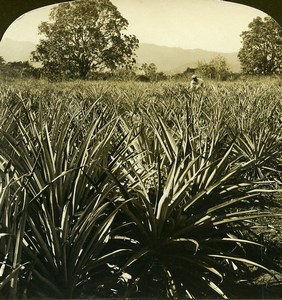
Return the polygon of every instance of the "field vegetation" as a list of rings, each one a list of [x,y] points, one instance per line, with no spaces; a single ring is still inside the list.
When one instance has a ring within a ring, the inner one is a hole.
[[[0,84],[0,293],[0,298],[95,298],[112,297],[141,298],[148,297],[171,298],[264,298],[281,296],[281,224],[282,104],[281,100],[282,88],[280,79],[258,80],[253,79],[228,82],[208,82],[203,92],[190,92],[187,83],[165,81],[157,83],[133,82],[90,82],[80,81],[53,83],[38,80],[8,82]]]

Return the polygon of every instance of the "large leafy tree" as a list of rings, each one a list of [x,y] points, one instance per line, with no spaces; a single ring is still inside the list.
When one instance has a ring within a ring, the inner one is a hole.
[[[138,39],[133,35],[127,35],[123,32],[127,29],[128,22],[120,13],[114,5],[108,0],[82,0],[61,4],[55,7],[51,12],[49,22],[42,22],[39,27],[39,33],[45,35],[46,38],[41,40],[33,54],[33,59],[42,62],[45,74],[56,78],[60,77],[85,79],[91,71],[98,72],[104,70],[112,70],[120,66],[127,66],[135,62],[134,55],[134,51],[138,45]]]
[[[242,39],[242,47],[239,52],[238,56],[241,63],[242,67],[244,73],[255,74],[263,74],[267,75],[282,71],[282,29],[271,17],[266,17],[263,19],[260,17],[256,17],[249,25],[249,31],[243,31],[241,35]]]

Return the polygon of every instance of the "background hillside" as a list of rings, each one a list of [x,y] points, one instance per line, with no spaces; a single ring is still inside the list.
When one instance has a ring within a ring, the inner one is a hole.
[[[137,52],[137,62],[141,64],[145,62],[150,63],[155,63],[158,69],[158,71],[162,71],[168,73],[180,73],[186,70],[187,67],[193,68],[197,66],[198,62],[204,62],[208,63],[212,59],[218,55],[220,55],[224,57],[233,72],[240,72],[240,64],[239,60],[237,56],[238,52],[230,53],[223,53],[217,52],[207,51],[200,49],[185,49],[169,47],[153,45],[151,44],[141,44]]]
[[[171,74],[184,72],[187,67],[193,68],[197,66],[198,62],[208,62],[219,54],[224,57],[233,72],[240,72],[240,63],[237,56],[237,52],[231,53],[224,53],[207,51],[200,49],[184,49],[171,47],[152,45],[154,44],[143,44],[141,43],[139,48],[136,53],[137,55],[137,64],[148,63],[155,63],[158,71],[160,71]],[[36,45],[32,42],[20,41],[16,41],[9,39],[3,39],[0,43],[0,54],[7,62],[16,61],[29,61],[30,53],[35,49]]]
[[[34,50],[35,50],[36,45],[34,43],[26,41],[16,41],[9,39],[3,39],[0,43],[0,56],[2,56],[6,62],[19,61],[28,61],[30,56],[30,53]]]

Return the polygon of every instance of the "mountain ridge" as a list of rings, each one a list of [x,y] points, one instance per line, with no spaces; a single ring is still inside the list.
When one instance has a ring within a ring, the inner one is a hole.
[[[199,62],[207,63],[214,58],[219,55],[225,58],[227,63],[230,67],[231,71],[236,73],[241,71],[240,62],[238,58],[238,52],[226,53],[225,52],[211,51],[200,49],[185,49],[176,47],[160,46],[152,44],[147,44],[143,43],[145,44],[140,44],[139,48],[136,52],[137,56],[137,63],[155,63],[159,71],[171,73],[180,73],[185,71],[188,67],[192,68],[196,68]]]
[[[136,52],[137,62],[140,65],[144,63],[155,63],[159,72],[163,72],[169,74],[181,73],[185,71],[187,67],[196,68],[199,62],[203,62],[207,63],[212,59],[218,55],[224,56],[232,72],[240,72],[240,63],[236,52],[228,53],[198,49],[185,49],[177,47],[162,46],[153,44],[140,43]],[[31,52],[35,50],[37,44],[27,41],[16,41],[5,37],[0,43],[0,54],[6,62],[19,61],[29,61]]]

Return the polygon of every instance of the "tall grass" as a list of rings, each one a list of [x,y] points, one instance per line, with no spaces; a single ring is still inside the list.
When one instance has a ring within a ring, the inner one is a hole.
[[[261,245],[250,233],[257,219],[269,214],[259,211],[259,202],[263,194],[276,191],[281,183],[281,102],[278,97],[281,91],[279,84],[273,83],[270,88],[256,83],[242,83],[211,84],[204,93],[192,94],[184,83],[146,84],[106,83],[77,83],[47,86],[43,83],[33,88],[26,84],[1,87],[1,125],[0,172],[1,183],[0,210],[1,229],[0,242],[0,294],[5,298],[34,297],[78,298],[83,297],[204,297],[240,297],[239,282],[249,278],[251,266],[270,272],[260,261]]]

